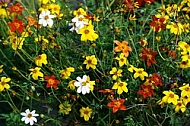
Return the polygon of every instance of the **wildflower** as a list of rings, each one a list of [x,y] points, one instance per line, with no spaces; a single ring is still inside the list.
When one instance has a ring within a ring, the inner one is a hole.
[[[80,17],[75,17],[72,19],[72,23],[69,23],[69,26],[74,26],[69,30],[73,32],[75,30],[78,34],[80,29],[81,29],[86,25],[88,25],[87,20],[86,21],[83,15],[78,16]]]
[[[13,20],[13,22],[9,22],[8,25],[10,28],[11,32],[13,32],[17,31],[21,34],[24,28],[25,28],[24,24],[22,20],[19,20],[15,17]]]
[[[85,9],[80,8],[79,9],[74,11],[73,14],[74,16],[79,17],[81,15],[86,15],[86,11],[83,10]]]
[[[176,23],[171,22],[171,24],[169,24],[165,27],[168,29],[170,29],[170,32],[176,34],[174,35],[179,35],[184,31],[183,26],[180,22]]]
[[[147,39],[146,38],[144,39],[140,39],[140,42],[139,42],[142,47],[144,47],[148,45]]]
[[[130,71],[132,73],[136,70],[134,69],[138,69],[132,65],[130,65],[130,68],[129,66],[128,71]]]
[[[19,4],[21,3],[16,3],[15,5],[9,6],[8,7],[11,15],[13,13],[20,15],[21,15],[21,13],[24,9],[24,7]]]
[[[182,55],[188,53],[186,52],[190,52],[190,45],[184,41],[179,41],[178,44],[178,49],[182,50],[181,49],[183,50]]]
[[[165,103],[163,100],[160,100],[156,103],[162,106],[160,107],[163,108]]]
[[[93,90],[93,87],[94,83],[89,81],[89,77],[87,75],[83,75],[83,78],[79,77],[76,78],[76,80],[78,81],[74,82],[74,84],[77,88],[78,86],[77,93],[81,93],[81,91],[84,96],[86,93],[90,93],[90,90]]]
[[[20,120],[25,122],[25,124],[26,124],[30,123],[30,125],[33,125],[35,121],[36,123],[37,121],[36,116],[39,116],[39,114],[35,114],[36,111],[34,109],[31,113],[29,109],[26,109],[25,112],[22,112],[21,115],[25,117],[20,118],[22,119]]]
[[[182,97],[185,96],[190,96],[190,88],[189,84],[186,84],[178,89],[182,90],[181,91],[181,95]]]
[[[174,104],[175,112],[179,112],[181,110],[182,113],[184,113],[186,109],[186,107],[183,103],[182,101],[177,101],[177,104],[175,106]]]
[[[133,16],[130,14],[129,19],[130,21],[134,21],[137,20],[136,17],[135,13]]]
[[[43,63],[45,66],[47,63],[47,58],[46,54],[40,54],[42,55],[38,55],[35,59],[35,63],[36,65],[41,67]]]
[[[56,17],[54,15],[50,15],[50,11],[46,10],[48,11],[42,11],[39,16],[39,18],[40,18],[38,23],[41,24],[45,27],[47,26],[47,25],[51,27],[53,25],[53,21],[52,18]]]
[[[123,7],[127,9],[125,10],[128,12],[133,12],[135,8],[135,5],[132,0],[125,0],[122,4]]]
[[[5,8],[0,7],[0,17],[3,18],[7,18],[9,15],[9,11],[5,10],[7,9]]]
[[[59,14],[60,13],[60,9],[61,9],[60,5],[56,4],[50,4],[49,8],[50,8],[52,14]]]
[[[151,78],[150,79],[150,80],[154,85],[156,88],[158,85],[162,86],[163,84],[161,80],[161,76],[156,73],[153,73]]]
[[[37,27],[38,26],[38,22],[35,20],[33,16],[25,16],[26,20],[27,18],[28,24],[29,26],[33,26]]]
[[[72,71],[73,72],[76,70],[72,67],[67,67],[69,68],[66,68],[62,70],[60,70],[62,80],[63,79],[68,79],[70,76]]]
[[[78,31],[78,34],[82,34],[81,37],[81,41],[88,41],[86,40],[94,41],[98,38],[98,34],[96,34],[94,30],[94,26],[93,25],[89,23],[90,24],[86,25]]]
[[[175,51],[171,50],[168,51],[168,56],[173,57],[171,58],[176,59],[177,57],[177,55]]]
[[[84,120],[87,121],[88,121],[91,116],[92,110],[92,109],[88,107],[84,108],[86,107],[82,107],[79,111],[80,111],[80,117],[84,117]]]
[[[47,76],[44,76],[44,77],[47,82],[46,88],[54,87],[52,88],[57,89],[57,84],[60,84],[60,81],[55,79],[55,76],[53,74],[51,77]]]
[[[143,98],[145,99],[147,96],[152,97],[153,93],[154,95],[154,90],[152,89],[150,85],[146,85],[142,84],[141,86],[142,90],[139,90],[137,93],[137,94],[142,95]]]
[[[85,18],[92,21],[97,21],[97,22],[101,20],[97,19],[99,18],[94,15],[87,14],[83,16],[85,17]]]
[[[100,90],[98,91],[104,94],[109,93],[111,95],[115,94],[114,93],[113,90],[109,89],[102,89],[104,90]]]
[[[118,99],[120,100],[113,99],[112,101],[107,104],[107,106],[112,108],[113,109],[112,112],[115,113],[119,110],[127,110],[125,106],[123,105],[125,101],[124,99]]]
[[[67,115],[68,115],[71,110],[71,104],[69,104],[66,100],[64,103],[59,105],[59,112],[64,114]]]
[[[23,43],[25,40],[25,38],[24,37],[10,36],[10,38],[9,36],[12,47],[13,50],[22,49]]]
[[[185,69],[190,67],[190,61],[189,63],[187,59],[186,61],[181,61],[179,64],[179,68]]]
[[[183,28],[186,33],[189,33],[189,27],[190,27],[189,23],[185,23],[184,25],[183,23]]]
[[[86,69],[89,69],[91,66],[92,69],[96,69],[97,62],[97,58],[96,60],[95,55],[90,55],[92,56],[86,56],[86,59],[83,64],[86,64]]]
[[[46,40],[44,36],[39,36],[35,38],[35,42],[39,42],[48,43],[49,41],[47,39]]]
[[[161,30],[165,30],[166,28],[164,24],[165,20],[165,18],[157,18],[157,17],[153,15],[152,18],[153,21],[148,24],[153,28],[155,32],[160,32]]]
[[[173,103],[175,106],[177,103],[178,98],[179,100],[179,96],[175,94],[174,95],[174,91],[173,93],[170,89],[169,91],[163,91],[163,95],[164,93],[165,95],[162,99],[163,102],[168,103]]]
[[[75,80],[71,80],[68,85],[68,86],[71,90],[75,90],[75,85],[73,84],[77,81]]]
[[[126,92],[128,92],[127,83],[125,82],[120,81],[122,80],[118,80],[118,82],[114,83],[113,87],[111,88],[113,89],[117,89],[117,92],[119,95],[123,93],[124,92],[128,93]]]
[[[189,94],[187,95],[182,96],[181,95],[180,100],[182,100],[182,101],[185,106],[190,102],[190,98]]]
[[[123,65],[127,65],[128,64],[128,60],[127,59],[123,53],[121,53],[120,56],[115,58],[115,59],[119,61],[119,66],[122,67]]]
[[[10,78],[2,77],[1,76],[0,87],[0,92],[1,92],[5,89],[9,89],[10,87],[10,86],[7,82],[11,81],[11,79]]]
[[[33,70],[33,68],[28,70],[32,72],[29,74],[33,76],[31,77],[35,80],[38,80],[38,77],[43,77],[44,76],[42,72],[40,72],[41,68],[37,67],[36,66]]]
[[[136,68],[135,71],[134,76],[135,80],[137,77],[140,77],[141,80],[144,80],[144,77],[148,77],[147,71],[146,73],[143,68]]]
[[[128,57],[129,56],[129,52],[133,51],[132,50],[130,46],[128,46],[128,42],[126,41],[118,42],[120,41],[115,40],[114,43],[116,43],[117,47],[114,48],[114,51],[117,52],[124,52],[122,53],[126,56],[124,57]]]
[[[113,74],[112,79],[115,80],[119,77],[123,76],[122,75],[121,72],[122,74],[122,70],[120,69],[116,70],[118,69],[115,67],[113,67],[111,71],[108,73]]]
[[[141,52],[142,52],[141,55],[141,59],[146,60],[146,63],[148,67],[152,64],[156,64],[156,62],[155,58],[154,58],[157,53],[156,51],[151,51],[151,49],[149,48],[143,48]]]

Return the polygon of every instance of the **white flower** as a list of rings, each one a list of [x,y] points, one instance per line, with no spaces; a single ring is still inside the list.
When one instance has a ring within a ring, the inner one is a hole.
[[[78,34],[78,31],[86,25],[89,24],[83,20],[84,18],[84,16],[82,15],[78,16],[80,17],[76,17],[72,19],[72,23],[69,23],[69,26],[74,26],[69,30],[73,32],[75,30]]]
[[[90,93],[90,83],[88,83],[87,79],[87,75],[83,75],[83,78],[79,77],[76,78],[77,81],[73,84],[77,87],[78,87],[77,92],[80,93],[82,92],[83,95],[87,94],[85,93]]]
[[[39,116],[39,114],[35,114],[35,110],[34,109],[31,113],[29,109],[26,109],[25,112],[22,112],[21,115],[25,117],[22,117],[21,121],[25,121],[25,124],[31,123],[29,124],[32,125],[35,123],[33,122],[37,122],[37,118],[36,120],[35,116]]]
[[[40,19],[39,20],[38,24],[42,24],[45,28],[48,24],[50,27],[53,25],[53,22],[52,18],[56,17],[54,15],[50,15],[50,11],[46,10],[48,11],[44,11],[44,9],[39,16]]]

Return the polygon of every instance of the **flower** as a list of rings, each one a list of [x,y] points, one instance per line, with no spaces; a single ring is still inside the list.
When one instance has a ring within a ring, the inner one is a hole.
[[[187,105],[190,101],[190,96],[188,95],[184,95],[186,96],[182,96],[181,95],[180,100],[182,100],[184,105]]]
[[[119,61],[119,66],[122,67],[123,65],[127,65],[128,64],[128,60],[127,59],[123,53],[121,53],[120,56],[115,58],[115,59]]]
[[[79,9],[74,11],[73,14],[74,15],[77,17],[79,17],[81,15],[86,15],[86,10],[85,12],[83,8],[79,8]]]
[[[75,90],[75,85],[73,84],[77,81],[75,80],[71,80],[68,85],[68,86],[71,90]]]
[[[39,42],[48,43],[49,42],[47,38],[46,40],[44,36],[39,36],[35,38],[35,42]]]
[[[183,50],[182,55],[188,53],[186,52],[190,52],[190,45],[184,41],[179,41],[178,44],[178,49],[181,50],[182,49]]]
[[[29,69],[29,71],[33,71],[29,74],[33,76],[31,77],[35,80],[38,80],[38,77],[43,77],[44,76],[42,72],[40,72],[41,68],[37,67],[33,68],[35,69],[31,68],[33,69]]]
[[[92,109],[88,107],[84,108],[86,107],[82,107],[79,111],[80,111],[80,117],[84,117],[84,120],[87,121],[88,121],[91,116],[92,110]]]
[[[95,55],[90,55],[92,56],[86,56],[86,59],[83,64],[86,64],[86,69],[89,69],[91,66],[92,69],[96,69],[97,62],[97,58],[96,60]]]
[[[190,88],[189,84],[186,84],[178,89],[182,90],[181,91],[181,95],[182,97],[186,96],[190,96]]]
[[[111,95],[115,94],[114,93],[113,90],[109,89],[102,89],[104,90],[100,90],[98,91],[104,94],[109,93]]]
[[[72,67],[67,67],[69,68],[66,68],[62,70],[60,70],[61,75],[59,76],[63,79],[68,79],[70,76],[72,71],[73,72],[76,70]]]
[[[9,6],[8,7],[11,15],[13,13],[20,15],[21,15],[21,13],[24,9],[24,7],[19,4],[21,3],[16,3],[15,5]]]
[[[38,22],[35,20],[33,16],[26,16],[24,17],[28,20],[28,24],[29,26],[33,26],[37,27],[38,26]]]
[[[162,99],[163,102],[168,103],[173,103],[175,106],[177,103],[178,98],[179,100],[179,96],[175,94],[174,95],[174,91],[173,93],[170,89],[169,91],[163,91],[163,95],[164,93],[165,95]]]
[[[59,112],[64,114],[67,115],[68,115],[71,110],[71,104],[69,104],[66,100],[64,103],[59,105]]]
[[[141,80],[144,80],[144,77],[148,77],[147,71],[146,73],[143,68],[136,68],[135,71],[134,76],[135,80],[137,77],[140,77]]]
[[[53,24],[53,22],[52,18],[56,17],[54,15],[50,15],[50,11],[46,10],[48,11],[44,11],[44,10],[40,13],[39,18],[40,18],[38,23],[43,25],[45,28],[47,25],[51,27]]]
[[[113,74],[112,79],[115,80],[119,77],[123,76],[122,75],[121,72],[122,74],[122,70],[120,69],[116,70],[118,69],[115,67],[113,67],[111,71],[108,73]]]
[[[157,18],[157,17],[153,15],[152,18],[153,21],[148,24],[153,28],[155,32],[160,32],[161,30],[165,30],[166,28],[164,24],[165,20],[165,18],[161,17],[162,18]]]
[[[129,56],[129,52],[133,50],[130,48],[132,47],[128,46],[128,42],[126,41],[118,42],[120,41],[116,40],[113,42],[116,43],[117,47],[114,48],[114,51],[117,52],[124,52],[122,53],[126,56],[124,57],[128,57]]]
[[[118,82],[114,83],[113,87],[111,88],[113,89],[117,89],[117,92],[119,95],[123,93],[123,91],[127,93],[128,92],[127,83],[125,82],[120,81],[122,80],[118,80]]]
[[[143,98],[145,99],[147,96],[152,97],[152,96],[154,92],[154,90],[150,87],[152,86],[148,85],[142,84],[141,86],[142,90],[139,90],[137,93],[137,94],[142,95]]]
[[[170,29],[170,32],[176,34],[174,35],[179,35],[184,31],[183,26],[180,22],[176,23],[171,22],[171,24],[169,24],[165,27],[168,29]]]
[[[174,104],[175,112],[179,112],[181,110],[182,113],[184,113],[186,109],[186,107],[183,103],[182,101],[177,101],[177,104],[175,106]]]
[[[113,109],[112,112],[115,113],[119,110],[127,110],[125,106],[123,105],[125,101],[124,99],[118,99],[120,100],[113,99],[112,101],[107,104],[107,106],[112,108]]]
[[[7,82],[11,81],[11,79],[10,78],[2,77],[1,76],[0,87],[0,92],[1,92],[5,89],[9,89],[10,87],[10,86]]]
[[[34,109],[31,113],[29,109],[26,109],[25,112],[22,112],[21,115],[25,117],[20,118],[22,119],[20,120],[25,122],[25,124],[31,123],[29,124],[32,125],[33,125],[35,121],[36,123],[37,121],[36,116],[39,116],[39,114],[35,114],[35,110]]]
[[[22,49],[23,43],[25,41],[25,37],[19,37],[12,35],[8,38],[10,38],[10,40],[12,47],[13,50]]]
[[[150,80],[154,85],[156,88],[158,85],[162,86],[163,84],[161,80],[161,76],[156,73],[153,73],[151,78],[150,79]]]
[[[15,17],[13,20],[13,22],[9,22],[8,25],[10,28],[11,32],[13,32],[17,31],[21,34],[24,28],[25,28],[24,24],[22,20],[19,20]]]
[[[130,67],[128,69],[129,72],[133,73],[135,70],[136,69],[138,69],[132,65],[130,65]]]
[[[43,63],[45,66],[47,63],[47,58],[46,54],[40,54],[42,55],[38,55],[35,59],[35,63],[36,65],[41,67]]]
[[[74,84],[77,88],[78,86],[77,93],[81,93],[81,91],[84,96],[86,93],[90,93],[90,90],[93,90],[92,85],[93,87],[94,83],[90,82],[87,75],[83,75],[83,78],[79,77],[76,78],[76,80],[78,81],[74,82]]]
[[[57,84],[60,84],[60,81],[55,79],[55,76],[53,74],[51,77],[47,76],[44,76],[44,77],[47,82],[46,88],[54,87],[52,88],[57,89]]]
[[[146,60],[147,65],[148,67],[152,64],[156,64],[156,62],[155,58],[154,58],[157,53],[156,51],[151,51],[151,49],[149,48],[143,48],[141,52],[142,52],[141,55],[141,59]]]
[[[79,29],[78,34],[82,34],[81,37],[81,41],[85,41],[86,43],[87,40],[94,41],[98,38],[98,34],[96,34],[94,30],[94,26],[90,23],[89,24],[84,26],[83,28]]]

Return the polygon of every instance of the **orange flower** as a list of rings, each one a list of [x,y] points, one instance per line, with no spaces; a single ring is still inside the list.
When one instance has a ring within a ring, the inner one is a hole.
[[[109,89],[103,89],[98,91],[104,94],[109,93],[111,95],[115,94],[114,93],[113,90]]]
[[[19,4],[21,3],[16,3],[15,5],[9,6],[8,7],[10,10],[10,14],[15,13],[20,15],[22,11],[23,9],[24,11],[24,7]]]
[[[120,41],[116,40],[113,42],[116,43],[117,47],[114,48],[114,51],[117,52],[124,52],[122,53],[126,56],[124,57],[128,57],[129,55],[129,50],[131,53],[132,50],[130,46],[128,46],[128,42],[126,41],[118,42]]]
[[[149,48],[143,48],[142,51],[141,55],[141,59],[146,60],[146,62],[148,67],[152,64],[150,63],[155,64],[156,64],[156,62],[155,58],[154,58],[157,53],[156,51],[151,51],[151,49]]]
[[[11,32],[15,32],[16,30],[21,34],[23,30],[25,27],[22,20],[17,20],[19,19],[15,18],[14,17],[13,22],[9,22],[8,24],[9,28],[10,26]]]
[[[154,92],[154,90],[150,87],[152,86],[148,85],[147,86],[143,84],[141,86],[142,90],[139,90],[137,93],[137,94],[142,95],[143,98],[145,99],[147,96],[152,97],[152,96]]]
[[[118,99],[120,100],[113,99],[111,103],[110,101],[107,105],[109,107],[113,108],[113,113],[115,113],[119,110],[127,110],[125,106],[122,104],[126,101],[123,99]]]
[[[35,26],[36,27],[41,25],[38,25],[38,23],[34,18],[33,16],[28,16],[24,17],[28,20],[28,25],[31,26]]]
[[[50,76],[52,77],[46,76],[44,77],[47,82],[46,88],[54,87],[52,88],[57,89],[57,84],[61,83],[60,82],[59,80],[56,80],[54,75]]]

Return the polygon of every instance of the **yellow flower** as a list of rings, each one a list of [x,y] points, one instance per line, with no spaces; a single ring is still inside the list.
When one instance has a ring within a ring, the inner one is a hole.
[[[117,93],[120,94],[124,93],[123,92],[123,91],[127,93],[128,92],[127,83],[125,82],[120,81],[122,80],[118,80],[118,82],[114,83],[114,84],[112,88],[113,89],[117,89]]]
[[[184,105],[187,105],[190,101],[190,96],[188,95],[183,95],[185,96],[182,96],[181,95],[180,100],[182,100]]]
[[[97,58],[96,60],[95,55],[91,55],[93,56],[87,56],[86,59],[83,64],[86,64],[86,69],[89,69],[91,66],[92,69],[96,69],[97,62]]]
[[[47,4],[51,1],[51,2],[55,3],[55,0],[42,0],[38,0],[40,4]]]
[[[67,115],[68,115],[71,110],[71,104],[69,104],[66,100],[64,103],[59,105],[59,112],[64,114]]]
[[[12,35],[14,36],[10,36],[10,41],[12,45],[13,50],[22,49],[23,43],[25,39],[24,37],[19,37]]]
[[[3,65],[0,65],[0,75],[3,71]]]
[[[129,19],[130,21],[134,21],[137,20],[136,17],[135,13],[132,17],[132,14],[130,14]]]
[[[82,107],[79,111],[80,111],[80,117],[84,117],[84,120],[87,121],[88,121],[91,116],[92,111],[93,110],[88,107],[84,108],[86,107]]]
[[[90,85],[90,90],[93,91],[94,89],[95,81],[90,81],[90,77],[88,75],[87,78],[86,83],[89,83]]]
[[[178,49],[181,50],[182,48],[183,52],[180,53],[183,55],[188,53],[186,52],[190,52],[190,45],[184,41],[179,41],[178,44]]]
[[[184,31],[183,26],[180,22],[176,23],[171,22],[171,25],[168,24],[166,27],[168,29],[170,29],[170,32],[176,34],[174,35],[179,35]]]
[[[174,91],[173,93],[170,89],[169,91],[164,91],[163,94],[167,95],[163,97],[162,100],[163,102],[168,103],[173,103],[175,106],[177,103],[178,98],[179,100],[179,96],[175,94],[174,95]]]
[[[190,67],[190,61],[189,63],[187,59],[186,61],[181,61],[179,64],[179,68],[185,69]]]
[[[70,76],[72,71],[73,72],[76,70],[72,67],[67,67],[69,68],[66,68],[62,70],[60,70],[61,75],[60,75],[62,79],[68,79]]]
[[[115,80],[119,77],[123,76],[122,75],[121,72],[122,74],[122,70],[120,69],[117,70],[116,66],[115,68],[114,66],[110,72],[110,74],[113,74],[112,79]]]
[[[115,59],[119,61],[119,66],[122,67],[123,65],[127,65],[128,63],[127,59],[123,53],[121,53],[120,56],[115,58]]]
[[[12,79],[4,77],[3,77],[1,77],[0,88],[0,92],[1,92],[5,89],[9,89],[10,87],[10,85],[6,82],[8,82]]]
[[[157,100],[157,104],[161,105],[161,108],[163,108],[165,103],[163,100],[159,100],[158,102]]]
[[[38,43],[40,42],[47,43],[50,42],[48,40],[43,37],[45,36],[37,36],[39,37],[35,38],[35,42],[39,42]]]
[[[35,69],[29,69],[29,71],[33,71],[29,74],[33,76],[31,77],[35,80],[38,80],[38,77],[43,77],[44,76],[42,72],[40,72],[41,68],[37,67],[33,68]]]
[[[0,6],[0,17],[3,18],[7,18],[9,15],[9,11],[4,8],[1,8]]]
[[[94,41],[98,38],[98,34],[96,34],[94,30],[94,26],[90,23],[89,24],[84,26],[83,28],[79,29],[78,34],[82,34],[81,37],[81,41],[88,41],[86,40]]]
[[[85,9],[80,8],[79,9],[74,11],[73,14],[74,15],[77,17],[79,17],[81,15],[86,15],[86,11],[83,10]]]
[[[137,77],[140,77],[141,80],[144,80],[144,77],[148,77],[147,71],[146,73],[143,68],[135,68],[137,69],[133,69],[135,70],[134,76],[135,80]]]
[[[40,54],[42,55],[38,55],[35,59],[35,63],[36,65],[41,67],[43,63],[45,66],[47,63],[47,58],[46,54]]]
[[[60,13],[60,9],[61,9],[60,5],[56,4],[50,4],[49,7],[51,9],[51,13],[54,14],[59,14]]]
[[[76,80],[71,80],[68,85],[68,86],[71,90],[75,90],[74,82],[76,82]]]
[[[190,88],[189,84],[186,84],[178,89],[182,90],[181,91],[181,95],[182,97],[185,96],[190,96]]]
[[[181,110],[182,113],[184,113],[186,109],[186,107],[183,103],[182,101],[177,101],[177,104],[175,106],[174,104],[175,112],[179,112]]]
[[[129,66],[128,71],[130,71],[132,73],[136,70],[134,69],[138,69],[132,65],[130,65],[130,68]]]

